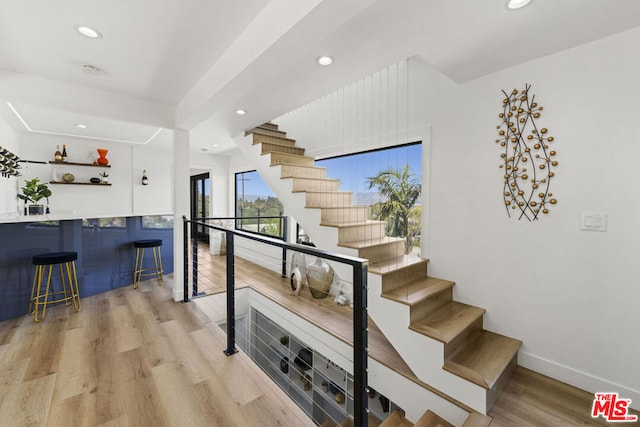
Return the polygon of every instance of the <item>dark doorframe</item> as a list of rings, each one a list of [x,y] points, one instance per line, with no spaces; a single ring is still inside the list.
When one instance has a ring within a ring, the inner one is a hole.
[[[210,211],[210,188],[209,173],[202,174],[196,175],[190,177],[190,192],[191,218],[204,218],[209,217]],[[201,226],[197,226],[196,231],[197,238],[203,241],[209,242],[208,228]]]

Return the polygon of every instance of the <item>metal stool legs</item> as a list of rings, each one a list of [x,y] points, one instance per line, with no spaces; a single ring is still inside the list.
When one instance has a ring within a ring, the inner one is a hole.
[[[136,258],[134,274],[134,282],[133,286],[135,290],[138,286],[143,276],[155,276],[160,286],[163,284],[162,279],[163,269],[160,249],[160,245],[151,247],[154,260],[154,267],[143,268],[143,264],[145,251],[145,247],[136,247]]]
[[[62,290],[58,291],[52,291],[51,280],[53,264],[36,265],[31,294],[29,313],[34,315],[34,321],[38,323],[42,322],[46,315],[47,306],[54,303],[65,302],[66,305],[73,305],[76,312],[81,310],[77,275],[74,261],[59,263],[61,286]],[[45,274],[45,269],[48,265],[48,268],[45,288],[43,293],[43,281]],[[69,290],[67,290],[67,281],[69,285]]]

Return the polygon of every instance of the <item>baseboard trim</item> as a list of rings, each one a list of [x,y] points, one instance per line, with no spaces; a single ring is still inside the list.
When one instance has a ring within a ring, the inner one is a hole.
[[[590,374],[526,352],[521,351],[518,355],[518,364],[529,369],[592,393],[601,392],[618,392],[621,398],[627,398],[632,400],[631,406],[633,409],[640,410],[640,391]]]

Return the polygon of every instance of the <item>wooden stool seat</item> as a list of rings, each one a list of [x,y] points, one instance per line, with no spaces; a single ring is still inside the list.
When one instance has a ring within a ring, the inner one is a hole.
[[[160,248],[162,245],[162,239],[147,239],[145,240],[138,240],[134,241],[134,246],[136,249],[136,257],[134,273],[134,289],[137,288],[143,276],[155,276],[158,282],[158,285],[162,286],[162,275],[163,271]],[[154,263],[154,267],[143,267],[145,248],[151,248],[153,253]]]
[[[32,262],[36,269],[33,281],[30,303],[29,313],[34,315],[34,321],[38,323],[45,319],[46,309],[49,304],[64,302],[68,305],[73,305],[76,312],[80,311],[80,298],[75,263],[78,258],[77,252],[67,251],[65,252],[54,252],[36,255],[32,257]],[[61,291],[53,291],[51,285],[51,280],[52,270],[54,265],[59,265],[60,271]],[[47,265],[48,267],[47,279],[44,293],[42,283]],[[70,290],[67,290],[66,281],[68,280]],[[66,272],[67,280],[65,280],[65,273]],[[40,314],[40,307],[42,310]]]

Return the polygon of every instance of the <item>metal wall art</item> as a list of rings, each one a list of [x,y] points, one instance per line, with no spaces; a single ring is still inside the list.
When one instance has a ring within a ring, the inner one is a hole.
[[[0,173],[2,177],[20,176],[19,170],[22,166],[18,163],[21,161],[18,156],[6,149],[0,146]]]
[[[535,95],[529,95],[530,85],[525,84],[525,89],[520,91],[513,89],[510,94],[504,91],[502,111],[498,116],[501,123],[497,126],[499,137],[496,142],[501,148],[500,158],[502,162],[499,166],[504,172],[503,200],[509,217],[514,213],[518,219],[538,220],[540,213],[548,214],[550,206],[558,203],[550,191],[550,183],[555,174],[554,170],[558,164],[556,157],[557,153],[550,146],[554,139],[549,133],[547,128],[539,128],[536,122],[541,116],[543,109],[535,100]]]

